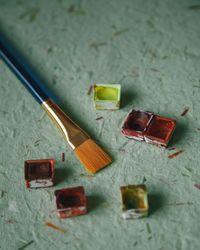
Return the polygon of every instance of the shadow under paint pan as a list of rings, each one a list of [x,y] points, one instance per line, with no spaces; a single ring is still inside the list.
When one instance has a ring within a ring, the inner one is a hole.
[[[94,86],[94,104],[96,109],[109,110],[116,110],[120,108],[121,87],[119,84],[97,84],[95,85]]]

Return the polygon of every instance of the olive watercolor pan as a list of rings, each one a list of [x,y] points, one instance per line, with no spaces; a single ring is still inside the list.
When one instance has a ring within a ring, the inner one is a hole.
[[[125,219],[131,219],[140,218],[144,217],[148,215],[148,211],[149,207],[148,203],[147,190],[145,185],[143,184],[139,185],[132,185],[124,186],[120,188],[121,193],[122,207],[122,217]]]

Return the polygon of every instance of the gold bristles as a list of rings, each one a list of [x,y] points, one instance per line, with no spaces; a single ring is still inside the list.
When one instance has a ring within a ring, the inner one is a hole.
[[[93,141],[93,140],[89,139],[87,140],[74,149],[74,151],[76,155],[81,162],[89,172],[94,173],[98,171],[106,166],[112,162],[111,158]]]

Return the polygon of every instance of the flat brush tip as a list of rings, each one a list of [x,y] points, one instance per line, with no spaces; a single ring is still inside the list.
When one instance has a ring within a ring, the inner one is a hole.
[[[77,157],[89,172],[93,173],[97,173],[96,172],[110,164],[112,161],[112,159],[100,148],[92,139],[88,139],[76,148],[75,147],[74,151]]]

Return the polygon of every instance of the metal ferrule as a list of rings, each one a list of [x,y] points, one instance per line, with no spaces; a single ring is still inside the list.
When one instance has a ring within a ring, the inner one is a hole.
[[[51,99],[46,99],[48,100],[43,101],[42,105],[43,109],[47,112],[50,117],[55,123],[59,129],[60,129],[64,136],[67,141],[73,150],[78,146],[88,139],[91,138],[77,125],[60,109],[58,105],[54,103]]]

